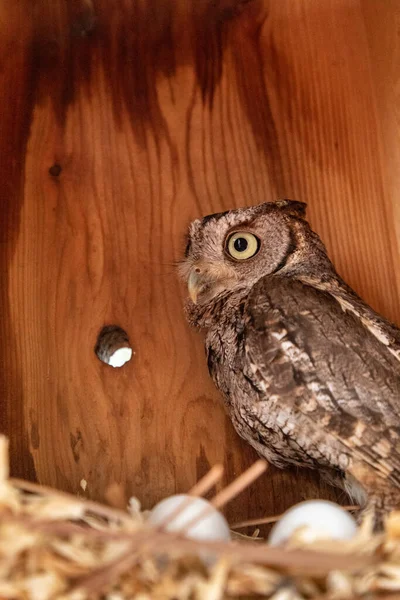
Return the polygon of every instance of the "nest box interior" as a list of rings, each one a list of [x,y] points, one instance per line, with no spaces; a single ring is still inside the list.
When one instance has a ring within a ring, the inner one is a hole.
[[[186,291],[180,284],[175,264],[183,256],[185,230],[190,220],[208,213],[284,197],[307,201],[312,225],[324,239],[339,272],[377,311],[399,322],[399,174],[400,149],[394,104],[400,52],[397,32],[398,2],[386,0],[383,12],[378,1],[262,0],[131,1],[121,0],[27,1],[4,4],[0,11],[1,106],[0,281],[0,382],[1,430],[11,438],[11,474],[122,507],[133,494],[148,507],[169,494],[186,491],[217,462],[225,465],[224,485],[253,463],[257,455],[236,435],[207,372],[201,335],[187,327],[183,312]],[[270,469],[226,510],[230,522],[280,512],[301,499],[319,497],[347,501],[312,473]],[[133,352],[122,368],[112,368],[95,353],[100,331],[113,324],[125,331],[124,354]]]

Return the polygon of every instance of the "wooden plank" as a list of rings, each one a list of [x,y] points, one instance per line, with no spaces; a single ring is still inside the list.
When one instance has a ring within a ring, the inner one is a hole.
[[[386,212],[390,225],[387,230],[393,251],[396,265],[393,275],[397,280],[397,289],[399,289],[400,271],[398,267],[400,251],[400,135],[400,4],[395,0],[390,0],[385,3],[385,10],[381,10],[381,6],[379,2],[372,0],[362,0],[361,4],[370,54],[370,59],[378,125],[380,126],[380,146],[375,150],[380,152],[380,162],[384,183],[384,197],[386,201]],[[398,312],[394,315],[399,321]]]
[[[1,197],[8,220],[2,221],[1,256],[3,429],[13,437],[13,473],[78,493],[81,479],[87,480],[87,496],[123,505],[129,496],[138,495],[147,507],[166,495],[188,489],[213,463],[224,462],[227,482],[253,462],[256,455],[235,434],[206,371],[201,336],[188,328],[181,311],[186,292],[180,287],[174,263],[182,257],[184,234],[189,220],[207,213],[284,196],[308,201],[312,222],[326,241],[340,272],[371,304],[392,319],[399,319],[398,290],[393,281],[399,256],[392,208],[393,188],[388,182],[383,158],[384,136],[376,93],[379,71],[365,26],[365,12],[356,0],[253,2],[152,2],[77,0],[67,5],[59,0],[39,0],[27,27],[24,10],[13,9],[13,28],[8,27],[9,7],[4,4],[0,14],[10,58],[1,64],[5,84],[1,85],[3,181],[9,182]],[[314,474],[276,471],[273,467],[250,491],[232,503],[226,514],[232,520],[276,513],[306,497],[346,498],[318,482]],[[93,350],[102,325],[116,323],[127,331],[136,352],[133,360],[119,371],[99,362]]]
[[[10,6],[0,3],[0,76],[1,80],[0,93],[1,120],[0,129],[0,176],[1,180],[0,193],[0,337],[2,347],[0,363],[0,416],[1,428],[10,436],[11,454],[11,466],[14,473],[34,477],[34,463],[29,449],[30,443],[25,425],[23,408],[24,402],[22,387],[22,365],[19,352],[22,340],[16,338],[12,321],[11,308],[9,268],[16,250],[19,232],[19,214],[24,201],[24,184],[25,170],[24,165],[33,106],[32,81],[32,60],[29,44],[31,25],[28,18],[30,11],[24,11],[24,7],[16,5]]]

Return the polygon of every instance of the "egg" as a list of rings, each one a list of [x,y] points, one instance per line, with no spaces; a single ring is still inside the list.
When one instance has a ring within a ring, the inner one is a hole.
[[[206,516],[197,521],[185,532],[185,536],[194,540],[209,541],[226,541],[231,539],[230,530],[227,522],[221,513],[203,498],[190,496],[185,494],[178,494],[165,499],[158,503],[152,510],[147,521],[155,525],[165,524],[166,531],[177,531],[182,529],[207,508],[211,511]],[[167,521],[169,517],[176,513],[178,507],[190,499],[190,501],[171,521]]]
[[[318,539],[350,540],[357,532],[357,527],[356,522],[350,514],[339,506],[332,502],[321,500],[304,501],[296,505],[284,513],[280,520],[275,524],[270,533],[268,540],[270,545],[275,546],[282,544],[299,528],[305,528],[303,538],[306,542],[311,542]]]

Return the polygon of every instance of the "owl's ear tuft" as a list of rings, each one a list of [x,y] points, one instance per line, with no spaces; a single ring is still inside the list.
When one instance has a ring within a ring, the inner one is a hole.
[[[307,204],[303,202],[299,201],[285,199],[275,202],[275,206],[283,210],[288,214],[300,218],[306,218],[306,214]]]
[[[191,235],[194,235],[201,227],[201,221],[200,219],[196,219],[192,221],[191,222],[188,229],[189,233],[189,237]]]

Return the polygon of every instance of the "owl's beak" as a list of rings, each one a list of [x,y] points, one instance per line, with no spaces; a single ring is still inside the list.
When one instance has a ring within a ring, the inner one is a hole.
[[[188,292],[191,299],[194,304],[198,304],[200,299],[202,301],[206,298],[210,299],[214,296],[215,286],[217,282],[215,274],[213,272],[212,266],[206,263],[200,262],[195,263],[190,272],[188,280]]]
[[[193,265],[188,278],[188,292],[191,299],[194,304],[201,304],[209,301],[224,290],[229,288],[236,279],[235,273],[226,267],[219,265],[215,265],[201,261],[198,261]]]
[[[194,304],[197,304],[197,299],[200,291],[203,286],[203,279],[201,273],[194,268],[190,273],[188,280],[188,292],[191,299]]]

